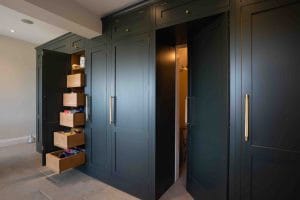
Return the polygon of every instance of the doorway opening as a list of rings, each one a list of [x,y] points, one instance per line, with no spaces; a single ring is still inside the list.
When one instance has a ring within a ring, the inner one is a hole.
[[[158,193],[162,194],[175,182],[180,182],[195,197],[205,196],[214,199],[222,199],[226,198],[228,166],[228,72],[228,19],[226,13],[220,14],[162,29],[156,31],[156,128],[157,136],[156,140],[157,150],[156,155],[158,163],[156,163],[157,183],[160,187]],[[212,188],[207,188],[203,183],[211,184]]]
[[[175,53],[176,59],[176,68],[175,75],[176,79],[175,84],[175,140],[175,180],[180,177],[184,185],[186,181],[186,166],[187,156],[188,122],[188,63],[188,49],[187,44],[181,44],[175,46],[176,55]]]

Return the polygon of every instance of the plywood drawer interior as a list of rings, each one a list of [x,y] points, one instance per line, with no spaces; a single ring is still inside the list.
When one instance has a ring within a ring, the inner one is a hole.
[[[85,97],[84,93],[64,93],[63,98],[63,106],[69,107],[73,107],[84,106],[85,104]]]
[[[63,152],[63,150],[59,150],[61,151],[57,151],[46,154],[46,166],[50,169],[58,173],[60,173],[65,170],[77,167],[85,163],[85,154],[84,152],[80,152],[77,154],[67,157],[63,158],[59,158],[59,154]]]
[[[72,88],[83,87],[85,84],[85,74],[81,73],[76,73],[78,74],[72,74],[67,76],[67,88]]]
[[[84,133],[70,134],[71,133],[59,132],[54,132],[54,145],[61,148],[66,149],[67,149],[78,146],[85,144],[85,140]]]
[[[73,128],[71,127],[76,127],[85,125],[85,113],[69,113],[61,112],[60,115],[60,125]]]

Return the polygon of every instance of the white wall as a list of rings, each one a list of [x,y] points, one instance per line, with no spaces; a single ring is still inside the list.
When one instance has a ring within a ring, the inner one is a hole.
[[[33,44],[3,36],[0,35],[0,142],[13,138],[20,138],[31,134],[35,135],[35,129],[36,91],[36,81],[35,48],[34,50],[35,45]]]

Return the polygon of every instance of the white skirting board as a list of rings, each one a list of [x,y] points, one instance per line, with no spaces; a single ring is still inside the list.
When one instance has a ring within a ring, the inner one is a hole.
[[[24,136],[24,137],[13,138],[7,139],[0,139],[0,147],[3,147],[13,145],[22,143],[26,143],[28,139],[28,136]]]

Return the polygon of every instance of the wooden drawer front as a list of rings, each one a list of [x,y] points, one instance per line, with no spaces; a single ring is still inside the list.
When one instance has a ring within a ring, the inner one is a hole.
[[[83,152],[81,152],[75,155],[68,157],[64,158],[60,158],[58,157],[59,153],[63,152],[63,150],[59,151],[58,151],[46,154],[46,166],[50,169],[58,173],[60,173],[65,170],[77,167],[85,163],[85,153]]]
[[[74,127],[83,126],[85,123],[85,114],[83,113],[67,113],[61,112],[60,115],[60,125],[63,126],[70,127]]]
[[[229,5],[228,0],[208,0],[204,1],[196,0],[180,0],[174,1],[165,1],[157,5],[155,9],[156,26],[161,27],[161,26],[172,25],[181,23],[208,16],[221,12],[223,12],[228,9]]]
[[[63,96],[63,104],[64,106],[73,107],[84,106],[85,104],[85,97],[84,93],[65,93]]]
[[[67,135],[63,133],[59,132],[54,132],[54,145],[61,148],[66,149],[67,149],[78,146],[85,144],[85,140],[84,133],[80,133],[71,135]]]
[[[71,88],[82,87],[85,85],[85,75],[82,73],[79,73],[77,74],[68,75],[67,78],[67,88]]]
[[[150,28],[150,10],[147,6],[147,8],[140,9],[129,13],[124,15],[119,16],[113,19],[113,39],[122,36],[128,35],[130,34],[143,32]]]

